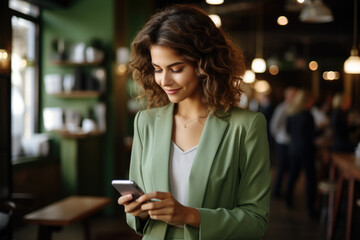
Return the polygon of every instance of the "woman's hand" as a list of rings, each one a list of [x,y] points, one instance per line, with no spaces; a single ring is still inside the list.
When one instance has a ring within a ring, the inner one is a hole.
[[[130,194],[127,195],[121,196],[118,200],[118,204],[121,205],[123,205],[125,209],[125,212],[131,214],[132,216],[139,217],[143,220],[144,220],[149,217],[147,211],[142,210],[141,208],[142,202],[135,201],[133,200],[133,196]]]
[[[160,220],[172,225],[181,225],[188,224],[195,227],[200,227],[200,214],[198,210],[194,208],[188,207],[182,205],[168,192],[159,192],[155,191],[143,195],[135,201],[141,205],[141,210],[148,213],[149,217],[155,220]],[[149,201],[152,199],[156,199],[161,201]]]

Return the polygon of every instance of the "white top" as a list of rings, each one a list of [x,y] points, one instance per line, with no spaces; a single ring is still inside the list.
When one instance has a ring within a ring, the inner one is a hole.
[[[314,106],[313,108],[312,106],[311,112],[313,116],[315,124],[317,127],[324,126],[328,125],[330,121],[326,114],[318,108]]]
[[[190,149],[186,151],[182,151],[174,142],[172,142],[170,158],[170,167],[169,171],[170,175],[170,189],[173,196],[177,201],[183,205],[187,205],[187,204],[189,177],[193,162],[197,151],[198,145],[197,145]]]
[[[281,144],[287,144],[290,142],[290,138],[286,131],[286,120],[288,116],[288,104],[281,102],[276,108],[273,114],[272,118],[270,122],[270,131],[276,142],[276,143]]]

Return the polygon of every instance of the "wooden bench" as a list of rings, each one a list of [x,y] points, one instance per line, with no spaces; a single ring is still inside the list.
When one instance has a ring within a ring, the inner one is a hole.
[[[24,216],[24,221],[28,223],[39,224],[38,233],[38,240],[47,240],[51,239],[52,231],[61,229],[62,227],[78,222],[82,221],[84,225],[84,233],[85,239],[90,240],[89,216],[90,217],[110,203],[110,199],[105,197],[81,196],[71,196],[40,209],[30,213]]]

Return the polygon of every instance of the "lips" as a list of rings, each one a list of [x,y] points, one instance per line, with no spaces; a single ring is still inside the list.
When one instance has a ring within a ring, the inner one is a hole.
[[[180,88],[176,89],[164,89],[164,90],[168,95],[172,95],[177,93],[180,89]]]

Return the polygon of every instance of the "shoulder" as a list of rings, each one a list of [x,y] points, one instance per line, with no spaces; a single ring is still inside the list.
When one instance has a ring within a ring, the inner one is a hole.
[[[273,113],[273,117],[272,117],[273,119],[282,118],[280,117],[287,114],[287,104],[286,104],[283,102],[279,103],[275,108]]]
[[[279,112],[280,111],[284,111],[285,108],[286,110],[287,104],[285,102],[281,102],[275,107],[275,111]]]
[[[234,108],[229,111],[229,115],[227,119],[228,123],[228,130],[229,136],[235,136],[240,137],[241,141],[247,141],[251,139],[257,142],[261,138],[267,139],[267,125],[265,117],[262,113],[236,108]]]
[[[153,108],[148,110],[141,110],[136,114],[135,118],[135,122],[139,127],[147,125],[153,125],[158,117],[160,117],[164,116],[168,114],[171,114],[172,110],[172,106],[173,105],[169,104],[162,107]]]
[[[254,124],[266,124],[266,120],[264,115],[263,114],[259,112],[255,112],[235,107],[233,107],[233,108],[229,110],[229,116],[228,120],[231,125],[248,127]]]

